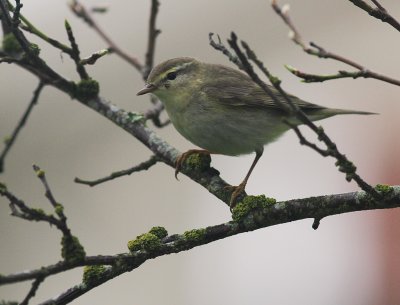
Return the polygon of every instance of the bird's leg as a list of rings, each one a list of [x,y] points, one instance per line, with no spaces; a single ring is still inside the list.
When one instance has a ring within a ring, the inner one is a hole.
[[[256,155],[254,160],[252,164],[243,181],[237,186],[229,186],[228,188],[232,189],[233,191],[231,195],[230,204],[230,208],[231,210],[235,207],[238,196],[243,192],[244,192],[247,182],[252,172],[263,153],[263,149],[259,150],[256,150]]]
[[[210,155],[210,153],[208,150],[198,149],[192,149],[185,152],[183,153],[179,156],[178,157],[175,163],[175,178],[178,180],[177,176],[183,164],[190,155],[195,154],[206,154]]]

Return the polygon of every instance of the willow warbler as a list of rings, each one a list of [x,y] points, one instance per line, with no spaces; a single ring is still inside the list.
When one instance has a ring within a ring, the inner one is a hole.
[[[232,68],[221,65],[204,63],[190,57],[181,57],[165,61],[158,65],[150,72],[145,86],[137,95],[152,93],[163,103],[170,119],[177,131],[192,143],[202,148],[202,150],[190,150],[179,157],[176,164],[175,176],[185,160],[190,154],[197,153],[218,154],[234,156],[256,152],[255,158],[243,181],[233,189],[230,202],[232,208],[239,194],[244,191],[247,182],[251,173],[262,154],[264,145],[274,141],[291,127],[282,120],[288,118],[286,112],[278,107],[264,91],[245,74]],[[328,108],[304,101],[294,96],[289,95],[293,102],[313,121],[323,119],[340,114],[373,114],[368,112]],[[275,95],[284,103],[286,103],[278,91],[271,87]],[[301,124],[293,118],[289,118],[293,124]]]

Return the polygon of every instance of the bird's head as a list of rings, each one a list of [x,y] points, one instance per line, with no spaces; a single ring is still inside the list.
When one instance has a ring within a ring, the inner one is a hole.
[[[184,94],[190,90],[195,84],[199,82],[199,72],[201,67],[201,63],[195,59],[187,57],[181,57],[179,58],[170,59],[161,63],[152,69],[147,79],[145,87],[138,92],[137,95],[141,95],[149,93],[152,93],[161,99],[175,96],[178,94]]]

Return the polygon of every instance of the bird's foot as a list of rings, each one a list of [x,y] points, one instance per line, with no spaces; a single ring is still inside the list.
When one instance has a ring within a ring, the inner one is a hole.
[[[187,159],[187,158],[193,154],[205,154],[210,155],[210,152],[206,150],[196,149],[192,149],[188,151],[183,153],[179,156],[178,157],[175,163],[175,178],[178,180],[177,176],[181,169],[184,163]]]
[[[238,197],[245,191],[246,183],[246,181],[244,181],[237,186],[226,186],[225,188],[231,191],[233,191],[232,192],[229,205],[230,207],[231,212],[235,206],[236,206]]]

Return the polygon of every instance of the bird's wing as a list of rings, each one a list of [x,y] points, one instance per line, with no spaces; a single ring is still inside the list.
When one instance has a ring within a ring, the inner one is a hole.
[[[212,100],[222,105],[236,107],[240,107],[266,109],[279,109],[279,108],[270,96],[246,75],[239,71],[219,65],[218,71],[208,76],[212,81],[204,83],[201,90],[208,100]],[[304,110],[311,110],[323,109],[324,107],[304,101],[292,95],[288,94],[292,101]],[[269,86],[270,89],[279,100],[286,104],[287,103],[279,92],[274,87]]]

